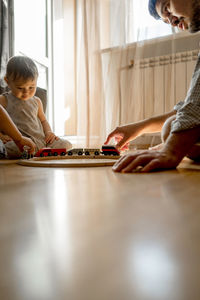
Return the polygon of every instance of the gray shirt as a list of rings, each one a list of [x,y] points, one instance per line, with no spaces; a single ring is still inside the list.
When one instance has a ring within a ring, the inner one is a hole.
[[[178,132],[184,130],[190,129],[195,127],[200,126],[200,54],[199,54],[197,62],[192,78],[189,90],[188,91],[187,95],[184,101],[179,102],[173,109],[177,111],[176,115],[176,119],[172,122],[171,132],[173,133]]]

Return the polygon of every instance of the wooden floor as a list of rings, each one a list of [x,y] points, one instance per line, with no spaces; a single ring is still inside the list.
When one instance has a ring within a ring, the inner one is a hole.
[[[185,161],[177,170],[146,174],[117,174],[112,172],[111,167],[71,168],[38,168],[9,164],[0,163],[0,299],[5,300],[200,300],[200,166],[192,165]]]

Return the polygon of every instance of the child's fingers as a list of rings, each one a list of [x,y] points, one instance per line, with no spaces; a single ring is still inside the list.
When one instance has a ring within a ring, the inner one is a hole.
[[[55,140],[59,140],[59,137],[58,137],[53,134],[49,136],[45,139],[45,142],[48,144],[52,144]]]
[[[6,142],[12,141],[12,138],[6,135],[3,135],[1,138],[1,141],[2,139],[3,143],[8,143]]]
[[[47,144],[51,142],[52,136],[50,135],[48,136],[47,136],[45,140]]]
[[[52,144],[54,140],[55,139],[51,138],[48,140],[48,144]]]
[[[51,138],[50,138],[48,143],[51,144],[56,140],[56,136],[51,136]]]

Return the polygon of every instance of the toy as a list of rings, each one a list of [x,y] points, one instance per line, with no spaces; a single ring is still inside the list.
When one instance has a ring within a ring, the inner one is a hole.
[[[66,154],[71,156],[74,155],[83,155],[83,154],[87,156],[93,155],[91,156],[96,156],[100,155],[101,151],[100,149],[96,148],[92,149],[92,148],[76,148],[68,150]]]
[[[93,149],[89,148],[85,148],[84,151],[85,155],[93,155],[97,156],[100,155],[101,152],[100,149],[96,148]]]
[[[33,155],[29,153],[29,149],[31,149],[29,147],[25,145],[23,148],[23,151],[21,157],[23,159],[28,159],[33,157]]]
[[[43,148],[41,149],[33,156],[38,157],[54,156],[58,156],[58,155],[62,156],[66,155],[66,149],[64,148],[57,149],[55,148],[56,149],[47,148]]]
[[[78,155],[95,156],[99,156],[100,154],[105,155],[110,155],[119,156],[120,154],[120,152],[113,146],[109,146],[105,145],[107,146],[102,146],[102,151],[98,148],[76,148],[68,150],[66,154],[71,156],[74,155]]]
[[[82,148],[76,148],[68,150],[66,154],[70,156],[75,155],[83,155],[84,151],[84,149]]]
[[[113,146],[102,146],[102,150],[98,148],[73,148],[68,150],[67,152],[65,148],[56,149],[48,148],[43,148],[38,151],[34,156],[37,157],[41,157],[60,156],[69,156],[77,158],[81,156],[85,156],[89,157],[94,158],[105,156],[119,156],[120,152]],[[24,152],[22,153],[22,157],[23,159],[27,159],[33,157],[28,153],[28,149],[24,148]]]
[[[106,155],[110,155],[119,156],[120,154],[120,152],[113,146],[107,145],[103,145],[102,148],[102,154]]]

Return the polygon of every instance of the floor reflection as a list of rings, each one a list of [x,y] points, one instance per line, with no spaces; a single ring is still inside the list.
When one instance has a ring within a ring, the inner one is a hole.
[[[134,281],[134,285],[137,289],[140,294],[145,296],[145,297],[149,296],[149,299],[156,299],[160,300],[165,294],[166,300],[168,293],[170,296],[174,287],[174,283],[177,276],[177,269],[174,261],[167,249],[162,244],[145,241],[137,243],[132,249],[131,256],[131,276]]]

